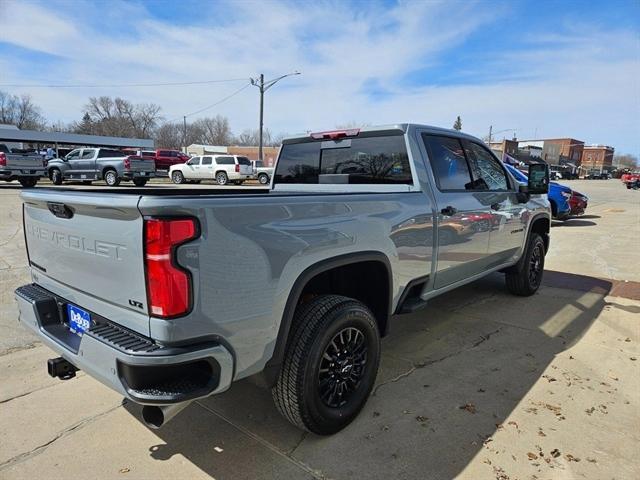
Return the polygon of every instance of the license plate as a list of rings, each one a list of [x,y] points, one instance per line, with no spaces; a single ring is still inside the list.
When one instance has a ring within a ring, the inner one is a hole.
[[[91,318],[89,313],[80,308],[76,306],[71,304],[67,304],[67,310],[69,325],[70,330],[78,335],[82,336],[84,332],[90,328],[91,324]]]

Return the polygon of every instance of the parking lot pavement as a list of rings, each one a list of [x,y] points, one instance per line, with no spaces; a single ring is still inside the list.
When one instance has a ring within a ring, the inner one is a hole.
[[[26,276],[21,241],[18,190],[0,190],[0,197],[10,208],[1,211],[0,244],[12,254],[1,266],[3,294],[0,327],[13,341],[1,344],[0,367],[4,373],[0,395],[0,424],[5,435],[0,443],[0,478],[87,478],[87,474],[99,478],[201,478],[232,479],[275,478],[453,478],[476,479],[553,478],[640,478],[640,398],[640,284],[637,240],[640,227],[640,195],[613,181],[567,182],[591,198],[586,217],[554,225],[543,288],[531,298],[508,296],[499,273],[437,298],[423,311],[397,319],[383,343],[383,358],[374,393],[357,420],[341,433],[326,438],[300,432],[279,416],[267,391],[250,379],[237,383],[228,393],[195,402],[164,428],[154,432],[141,425],[138,407],[122,402],[119,397],[85,374],[63,383],[46,376],[44,361],[52,355],[47,348],[19,335],[11,292]]]

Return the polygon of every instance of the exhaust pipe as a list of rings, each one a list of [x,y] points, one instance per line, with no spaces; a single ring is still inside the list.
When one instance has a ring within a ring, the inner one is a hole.
[[[168,422],[190,404],[191,402],[187,401],[180,403],[166,406],[144,405],[142,411],[142,415],[145,425],[152,429],[158,429]]]

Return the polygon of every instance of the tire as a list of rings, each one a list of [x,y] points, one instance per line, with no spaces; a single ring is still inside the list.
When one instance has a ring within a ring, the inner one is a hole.
[[[19,183],[25,188],[29,188],[33,187],[37,184],[38,180],[38,178],[30,177],[22,177],[18,179]]]
[[[228,182],[228,177],[226,173],[222,171],[217,173],[216,174],[216,178],[215,176],[216,182],[220,185],[226,185]]]
[[[171,176],[171,180],[176,184],[182,184],[186,181],[182,172],[178,170],[176,170],[172,172]]]
[[[555,201],[551,200],[550,203],[551,208],[552,212],[552,217],[553,219],[557,219],[558,210]]]
[[[63,182],[63,177],[61,171],[57,168],[55,168],[51,170],[49,175],[50,179],[54,185],[61,185]]]
[[[537,291],[541,283],[544,271],[545,251],[545,246],[542,237],[536,233],[531,233],[524,255],[518,265],[514,266],[513,271],[508,271],[505,276],[507,288],[512,294],[520,296],[531,296]]]
[[[264,185],[268,184],[270,180],[268,175],[263,173],[262,173],[258,175],[258,180],[260,184]]]
[[[284,417],[300,428],[321,435],[328,435],[338,432],[354,420],[366,402],[374,385],[380,359],[380,337],[375,318],[368,308],[359,301],[338,295],[321,295],[299,306],[296,310],[289,343],[278,379],[272,393],[277,408]],[[329,356],[336,358],[332,364]]]
[[[146,184],[148,180],[149,179],[141,178],[135,178],[134,177],[133,182],[136,187],[144,187]]]
[[[104,173],[103,177],[108,186],[113,187],[117,186],[119,185],[121,180],[118,176],[116,171],[112,169],[107,169]]]

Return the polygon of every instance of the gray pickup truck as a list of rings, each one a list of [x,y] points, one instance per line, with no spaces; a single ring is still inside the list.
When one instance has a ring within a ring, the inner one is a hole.
[[[25,235],[33,283],[16,289],[21,321],[62,357],[49,360],[49,375],[68,379],[79,368],[141,406],[145,423],[157,429],[193,400],[224,391],[236,380],[259,373],[271,388],[277,408],[293,424],[321,435],[337,432],[354,419],[367,400],[375,381],[380,358],[381,340],[397,316],[417,310],[433,297],[496,271],[505,273],[507,289],[516,295],[532,295],[540,287],[549,239],[551,213],[547,196],[549,178],[547,165],[530,165],[528,185],[519,185],[479,139],[454,131],[413,124],[314,133],[284,140],[270,189],[199,190],[186,188],[76,191],[44,189],[23,192]]]
[[[60,185],[65,180],[79,180],[88,184],[96,180],[103,180],[110,186],[118,186],[121,181],[132,181],[136,186],[141,187],[145,185],[149,179],[155,177],[155,161],[139,156],[132,156],[118,150],[103,148],[79,148],[72,151],[63,158],[49,160],[47,167],[47,175],[55,185]]]
[[[31,187],[35,186],[40,178],[44,175],[46,163],[41,155],[36,153],[12,153],[5,144],[0,144],[0,179],[8,182],[16,180],[24,187]]]

